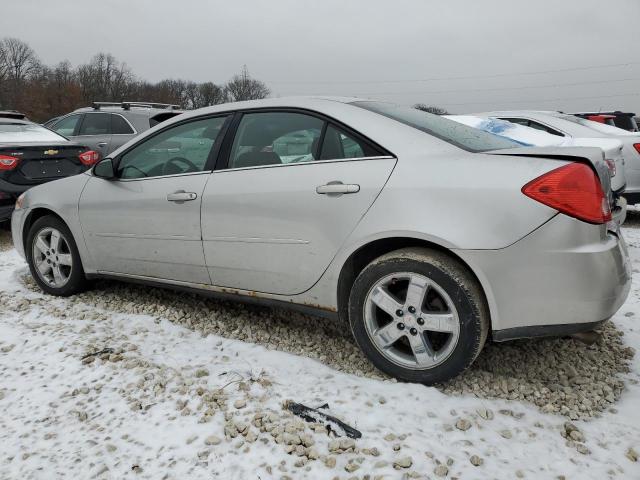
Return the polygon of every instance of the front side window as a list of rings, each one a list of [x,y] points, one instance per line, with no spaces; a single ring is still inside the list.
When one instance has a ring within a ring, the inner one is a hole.
[[[80,128],[79,135],[91,136],[100,135],[108,135],[111,133],[110,116],[109,114],[99,113],[92,113],[90,114],[86,114]]]
[[[418,110],[414,108],[376,101],[358,101],[350,104],[368,110],[424,132],[464,150],[472,152],[478,152],[521,147],[520,143],[473,128],[443,117]]]
[[[310,115],[288,112],[266,112],[262,113],[249,113],[243,115],[236,133],[229,161],[229,168],[238,168],[295,163],[312,161],[317,159],[318,144],[324,121]]]
[[[117,171],[117,176],[124,179],[143,178],[190,173],[204,171],[209,157],[218,138],[227,117],[216,117],[198,120],[172,127],[144,141],[123,155],[120,160]]]
[[[53,130],[59,134],[66,136],[72,136],[76,130],[78,123],[81,118],[81,115],[77,114],[75,115],[71,115],[64,118],[55,123],[51,128]]]

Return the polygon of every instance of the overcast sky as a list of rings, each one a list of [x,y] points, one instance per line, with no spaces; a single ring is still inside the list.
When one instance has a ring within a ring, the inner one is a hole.
[[[222,83],[247,64],[251,74],[267,83],[274,95],[309,94],[355,95],[412,104],[418,102],[442,106],[456,113],[498,109],[541,109],[582,110],[619,108],[640,113],[640,0],[233,0],[1,0],[0,36],[15,36],[29,43],[45,63],[53,64],[68,58],[74,65],[88,61],[98,51],[109,52],[128,64],[139,77],[154,81],[169,77]]]

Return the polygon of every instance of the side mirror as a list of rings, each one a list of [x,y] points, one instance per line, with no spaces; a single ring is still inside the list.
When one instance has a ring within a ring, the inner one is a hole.
[[[115,171],[112,158],[106,158],[96,164],[93,170],[93,174],[97,177],[105,179],[110,180],[115,178]]]

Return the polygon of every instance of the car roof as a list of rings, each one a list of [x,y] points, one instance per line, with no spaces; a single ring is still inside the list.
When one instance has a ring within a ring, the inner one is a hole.
[[[0,110],[0,118],[17,119],[22,119],[26,118],[26,115],[20,112],[13,110]]]
[[[23,125],[29,124],[34,123],[28,120],[20,119],[16,118],[0,117],[0,124],[25,124]]]

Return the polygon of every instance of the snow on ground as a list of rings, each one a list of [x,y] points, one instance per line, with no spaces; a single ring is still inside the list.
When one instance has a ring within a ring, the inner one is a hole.
[[[123,313],[89,304],[85,299],[62,299],[45,296],[34,288],[23,260],[11,248],[2,249],[4,232],[0,234],[0,410],[0,479],[104,478],[195,479],[402,478],[562,478],[640,478],[640,464],[629,449],[640,451],[640,357],[632,358],[629,372],[620,376],[627,386],[618,402],[596,418],[565,425],[567,417],[543,413],[531,403],[445,394],[435,388],[364,377],[339,371],[313,359],[211,334],[204,336],[157,315]],[[329,412],[362,431],[362,439],[330,438],[322,426],[316,428],[282,409],[285,399],[316,407],[328,403]],[[636,279],[628,301],[613,319],[628,346],[640,347],[640,284]],[[640,212],[629,212],[630,227],[624,230],[637,273],[640,263],[640,228]],[[574,427],[580,430],[568,440],[561,435]],[[82,358],[108,348],[103,354]]]

